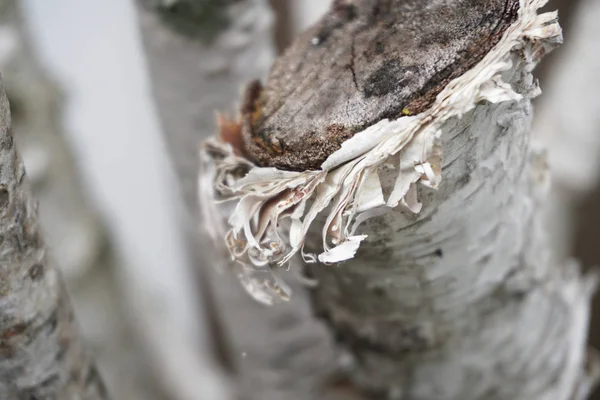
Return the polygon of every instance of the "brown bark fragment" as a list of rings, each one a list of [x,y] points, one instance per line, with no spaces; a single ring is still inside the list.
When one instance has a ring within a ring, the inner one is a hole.
[[[242,111],[246,152],[260,165],[298,171],[316,169],[352,135],[383,119],[417,114],[427,109],[447,84],[478,63],[499,40],[508,26],[516,20],[519,0],[455,0],[443,2],[428,0],[338,0],[318,24],[300,36],[286,53],[276,61],[265,87],[259,91],[256,84],[251,85]]]

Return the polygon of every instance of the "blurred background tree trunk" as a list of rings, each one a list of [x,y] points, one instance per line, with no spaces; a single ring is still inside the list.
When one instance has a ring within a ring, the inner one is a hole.
[[[17,143],[22,154],[32,183],[35,196],[40,200],[40,220],[47,233],[47,239],[67,279],[77,280],[96,264],[108,241],[99,217],[83,189],[76,165],[62,131],[62,107],[63,95],[56,84],[47,75],[33,54],[17,0],[0,0],[0,22],[5,44],[0,65],[5,75],[5,84],[11,107]]]
[[[203,345],[203,324],[193,281],[189,277],[189,265],[173,217],[177,203],[172,187],[172,172],[159,136],[155,113],[151,104],[132,2],[119,0],[96,2],[61,0],[54,2],[26,0],[27,19],[33,32],[40,54],[68,91],[66,120],[69,137],[77,152],[86,187],[95,197],[108,221],[110,234],[121,262],[117,264],[109,287],[94,292],[95,297],[113,300],[100,306],[103,315],[114,317],[123,314],[132,332],[121,350],[122,355],[137,347],[142,358],[130,363],[125,360],[113,359],[120,368],[130,368],[129,374],[114,368],[116,385],[132,384],[138,372],[150,370],[152,376],[141,384],[150,390],[146,397],[143,390],[136,395],[145,398],[166,396],[171,399],[190,400],[209,398],[219,399],[226,389],[206,357],[207,349]],[[99,324],[98,311],[89,303],[88,313]],[[102,334],[101,326],[95,326],[95,333]],[[120,326],[112,321],[108,326]]]
[[[593,0],[551,0],[546,9],[558,9],[561,23],[564,29],[565,44],[548,57],[548,63],[544,63],[539,71],[542,87],[547,89],[537,104],[535,128],[540,132],[542,141],[547,143],[553,176],[553,192],[547,214],[551,225],[556,247],[566,257],[574,257],[587,269],[600,267],[600,247],[597,242],[600,237],[600,126],[600,55],[598,42],[600,28],[597,22],[600,17],[600,2]],[[590,327],[590,344],[600,350],[600,294],[596,293]],[[600,400],[600,390],[596,390],[592,400]]]
[[[236,118],[243,87],[252,80],[264,78],[272,64],[275,51],[272,34],[272,13],[267,0],[213,1],[184,0],[168,1],[137,0],[140,23],[156,101],[164,132],[179,179],[187,208],[182,223],[188,237],[191,251],[195,258],[206,301],[216,312],[211,322],[214,343],[221,343],[221,351],[216,355],[225,369],[236,379],[239,399],[281,400],[306,399],[314,384],[314,371],[326,369],[333,364],[331,344],[324,328],[313,317],[306,288],[297,282],[293,301],[277,307],[268,308],[251,300],[241,287],[236,277],[224,268],[224,273],[217,273],[215,266],[221,256],[205,239],[199,239],[198,186],[198,153],[200,141],[217,132],[216,112],[229,113],[230,118]],[[198,29],[191,31],[185,28],[193,21]],[[199,14],[189,12],[197,5]]]
[[[139,347],[129,345],[133,341],[126,317],[120,310],[113,272],[118,260],[100,217],[85,192],[77,166],[62,128],[63,94],[56,83],[46,73],[34,54],[23,18],[20,4],[15,0],[0,0],[0,37],[4,44],[0,60],[0,65],[11,108],[16,144],[23,157],[34,195],[39,202],[40,223],[51,252],[64,276],[83,330],[85,340],[90,344],[99,366],[115,398],[140,399],[160,398],[153,394],[151,381],[146,374]]]
[[[0,39],[3,45],[0,51],[0,65],[11,105],[16,144],[23,157],[34,195],[39,202],[40,223],[52,255],[56,258],[65,278],[86,340],[90,345],[109,388],[115,399],[161,400],[168,390],[154,383],[146,356],[132,329],[134,323],[122,306],[125,301],[115,271],[123,267],[123,260],[118,255],[99,213],[89,198],[80,173],[79,160],[75,160],[63,128],[64,94],[42,66],[34,53],[20,3],[16,0],[0,0]]]

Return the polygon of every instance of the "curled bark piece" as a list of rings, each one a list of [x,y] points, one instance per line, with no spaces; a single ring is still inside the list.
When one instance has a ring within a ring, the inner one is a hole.
[[[51,261],[39,232],[37,213],[25,175],[23,164],[16,151],[13,141],[8,101],[0,83],[0,306],[0,398],[7,399],[40,398],[83,399],[109,399],[95,367],[86,352],[75,320],[70,302],[59,273]]]
[[[531,99],[540,93],[531,73],[538,60],[562,39],[556,13],[536,14],[544,0],[520,0],[517,19],[507,27],[499,41],[474,65],[447,84],[429,107],[418,114],[375,122],[345,141],[315,171],[283,171],[276,156],[258,166],[243,155],[254,152],[247,142],[242,150],[220,140],[208,141],[203,148],[205,175],[213,178],[214,191],[207,191],[221,201],[234,200],[225,238],[246,288],[262,302],[273,303],[285,289],[272,271],[288,262],[295,253],[301,253],[318,285],[314,289],[313,306],[335,335],[346,360],[344,366],[350,385],[382,398],[429,400],[572,399],[586,379],[584,360],[589,301],[596,279],[581,277],[576,265],[561,266],[553,261],[540,220],[541,203],[549,182],[544,154],[530,148]],[[344,261],[335,267],[320,265],[317,261]],[[440,3],[423,1],[423,8],[435,8]],[[304,146],[315,145],[305,139]]]

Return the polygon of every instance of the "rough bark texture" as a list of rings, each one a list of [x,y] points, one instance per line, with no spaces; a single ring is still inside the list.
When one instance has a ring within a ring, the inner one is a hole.
[[[313,27],[301,35],[275,64],[264,89],[253,85],[242,108],[245,148],[258,164],[299,171],[318,169],[328,156],[340,148],[342,142],[382,119],[418,114],[431,106],[437,95],[447,84],[477,63],[500,39],[504,31],[516,18],[519,2],[515,0],[491,0],[453,1],[431,4],[420,1],[336,1],[330,12]]]
[[[409,82],[389,98],[392,106],[369,109],[368,95],[356,84],[352,95],[340,94],[332,80],[348,72],[355,83],[366,82],[373,71],[343,68],[353,59],[352,34],[361,35],[349,27],[338,54],[333,46],[323,59],[306,57],[305,64],[296,62],[292,51],[283,57],[266,85],[267,96],[257,84],[251,86],[242,107],[245,141],[243,149],[222,130],[222,142],[209,142],[206,147],[216,166],[215,190],[223,197],[238,200],[227,238],[232,255],[254,273],[272,272],[302,245],[301,231],[313,210],[326,213],[307,240],[307,247],[331,249],[319,255],[318,260],[352,259],[336,265],[311,264],[308,269],[317,284],[313,291],[313,308],[328,326],[342,353],[338,363],[347,379],[335,389],[365,392],[368,398],[430,400],[583,399],[591,386],[584,360],[587,320],[594,279],[581,278],[576,265],[564,266],[553,258],[540,217],[549,178],[544,153],[531,144],[531,99],[539,92],[530,71],[549,46],[561,37],[554,15],[534,16],[543,1],[521,0],[517,22],[509,26],[500,43],[493,33],[500,24],[486,24],[487,20],[502,21],[506,11],[515,12],[514,2],[424,1],[338,1],[314,33],[301,37],[292,50],[327,43],[331,35],[320,36],[329,23],[343,31],[340,14],[356,21],[379,5],[398,11],[397,19],[430,23],[408,39],[409,50],[392,40],[406,54],[419,53],[421,36],[433,26],[445,30],[450,5],[458,20],[470,21],[460,37],[469,37],[469,28],[486,39],[477,45],[483,62],[465,66],[453,46],[441,47],[438,59],[456,61],[434,71],[426,82],[442,82],[446,76],[456,77],[432,104],[424,101],[420,114],[359,132],[364,143],[366,133],[381,134],[383,128],[397,126],[375,146],[359,153],[361,142],[349,139],[343,129],[318,136],[322,141],[310,141],[312,125],[326,132],[328,118],[337,116],[327,106],[354,96],[364,101],[363,128],[385,117],[399,117],[411,94],[420,102],[423,87]],[[258,149],[249,124],[281,124],[266,136],[297,139],[293,157],[285,161],[280,140]],[[334,137],[347,143],[317,171],[286,172],[257,167],[243,158],[244,152],[261,166],[287,169],[316,167],[300,159],[322,161],[323,144]],[[352,238],[347,232],[365,193],[392,210],[367,215]],[[290,73],[296,69],[319,69],[322,65],[341,67],[325,84],[304,82],[305,75]],[[287,234],[278,222],[291,218],[288,257],[280,239]],[[383,36],[396,34],[392,24],[378,24],[374,30]],[[323,385],[323,371],[315,368],[303,376]],[[435,63],[426,57],[414,70],[426,73]],[[286,93],[285,102],[269,104],[272,93]],[[402,82],[407,72],[399,68],[388,79]],[[390,50],[390,65],[405,64]],[[490,14],[472,12],[474,6],[489,7]],[[431,189],[437,186],[436,171],[441,172],[442,183],[437,192]],[[302,254],[312,263],[318,259],[311,251]],[[385,153],[385,146],[399,146],[395,153]],[[440,144],[444,159],[440,164],[436,145]],[[354,244],[364,239],[368,236],[356,255]],[[401,192],[402,208],[392,197]],[[288,103],[297,109],[285,116]],[[400,113],[377,114],[393,108]],[[321,201],[331,208],[314,208]],[[439,34],[435,40],[445,40],[449,35]],[[347,113],[361,115],[361,108]],[[414,17],[427,14],[434,19]],[[398,95],[404,88],[409,96]]]
[[[0,89],[0,238],[0,253],[1,259],[0,282],[1,303],[0,316],[0,349],[2,353],[0,360],[0,397],[8,399],[36,398],[85,399],[108,399],[107,394],[95,367],[85,351],[68,296],[63,285],[58,271],[53,264],[41,237],[37,219],[37,212],[25,174],[24,166],[16,151],[13,139],[8,101],[2,85]]]

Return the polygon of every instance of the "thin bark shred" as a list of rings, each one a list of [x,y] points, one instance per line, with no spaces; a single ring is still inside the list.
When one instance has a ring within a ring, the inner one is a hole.
[[[238,140],[224,141],[237,130],[230,128],[202,146],[201,193],[206,221],[218,241],[224,238],[243,286],[259,301],[267,304],[290,299],[291,293],[279,272],[300,254],[316,284],[312,291],[312,307],[334,337],[339,353],[338,366],[347,383],[341,385],[380,398],[430,400],[579,399],[592,382],[585,365],[585,340],[590,298],[597,279],[580,275],[577,266],[556,263],[547,244],[540,211],[549,181],[545,153],[531,145],[531,99],[541,93],[531,73],[540,58],[562,40],[556,13],[537,14],[545,0],[520,0],[517,17],[477,63],[455,77],[438,92],[433,103],[416,114],[375,119],[343,141],[340,148],[326,155],[319,168],[290,172],[277,156],[260,159],[247,136],[243,147]],[[239,130],[248,133],[247,116],[254,122],[270,120],[261,106],[262,87],[252,83],[244,100]],[[292,118],[281,119],[282,138],[289,132],[310,138],[311,132]],[[334,102],[337,97],[317,86],[312,96]],[[315,142],[304,139],[297,149],[310,151]],[[444,7],[438,2],[419,2],[425,8]],[[395,2],[356,2],[391,6]],[[337,1],[333,10],[353,2]],[[299,40],[315,39],[314,33]],[[281,141],[269,147],[279,149]]]
[[[0,87],[0,309],[0,398],[7,399],[40,398],[81,399],[108,399],[108,395],[94,364],[87,353],[74,317],[71,304],[58,271],[54,265],[42,239],[37,217],[37,208],[33,200],[23,165],[14,145],[9,108],[4,89]]]

